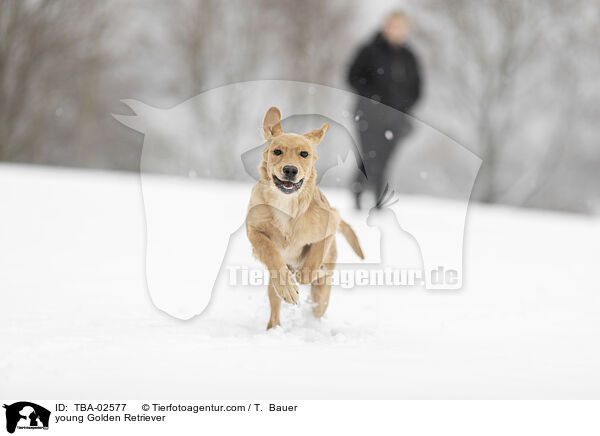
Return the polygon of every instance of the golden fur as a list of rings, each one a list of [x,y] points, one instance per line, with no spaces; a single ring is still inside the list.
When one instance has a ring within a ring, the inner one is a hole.
[[[320,318],[327,308],[330,292],[330,279],[337,257],[335,236],[338,231],[343,234],[359,257],[364,258],[358,239],[350,226],[341,219],[336,209],[332,208],[325,197],[316,185],[316,172],[314,164],[318,157],[315,150],[329,127],[327,123],[320,128],[304,134],[284,133],[280,124],[281,112],[276,106],[267,111],[263,123],[263,134],[267,142],[263,152],[263,160],[259,167],[260,179],[252,190],[246,221],[246,231],[253,248],[254,255],[267,267],[270,273],[268,292],[271,308],[271,314],[267,329],[280,325],[279,315],[281,300],[294,304],[298,302],[299,292],[297,283],[310,284],[315,316]],[[288,192],[282,187],[278,187],[275,177],[284,181],[283,166],[295,166],[299,172],[291,182],[286,181],[287,186],[301,184],[297,190]]]

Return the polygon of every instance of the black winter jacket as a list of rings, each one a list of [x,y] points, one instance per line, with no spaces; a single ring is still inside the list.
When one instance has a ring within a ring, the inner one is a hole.
[[[376,100],[386,105],[404,112],[409,111],[419,99],[421,91],[421,81],[418,63],[412,51],[405,45],[395,47],[390,45],[379,32],[374,39],[359,51],[350,68],[348,79],[350,84],[361,96]]]

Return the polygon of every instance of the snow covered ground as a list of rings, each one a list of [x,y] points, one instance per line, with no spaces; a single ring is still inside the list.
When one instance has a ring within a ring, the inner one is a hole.
[[[99,399],[106,398],[222,399],[227,398],[359,399],[378,398],[600,398],[600,288],[597,272],[600,222],[598,218],[479,205],[470,206],[465,234],[464,287],[458,291],[432,291],[400,288],[334,289],[328,314],[322,321],[313,320],[307,300],[308,289],[304,287],[300,306],[283,306],[282,328],[267,332],[268,306],[265,288],[233,288],[220,276],[208,309],[200,316],[185,322],[171,317],[153,306],[145,286],[144,260],[145,240],[144,208],[139,175],[0,165],[0,341],[0,391],[5,398]],[[196,181],[193,189],[214,191],[245,210],[251,185]],[[326,189],[327,197],[355,227],[368,251],[372,239],[351,210],[347,192]],[[431,199],[400,197],[425,219],[439,219],[449,202]],[[242,238],[235,255],[251,266],[257,264]],[[219,216],[206,215],[207,222],[219,223]],[[338,240],[342,250],[349,250],[344,240]]]

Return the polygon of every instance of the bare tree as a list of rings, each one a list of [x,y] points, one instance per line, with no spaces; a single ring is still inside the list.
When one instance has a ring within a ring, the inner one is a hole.
[[[112,2],[82,2],[71,0],[40,1],[36,0],[0,0],[0,160],[7,160],[49,164],[118,167],[123,155],[106,154],[106,137],[104,133],[110,120],[109,100],[118,101],[120,87],[125,81],[116,82],[111,74],[119,49],[109,43],[114,26],[119,22],[117,13],[124,10],[112,9]]]
[[[420,16],[415,26],[418,35],[427,46],[427,63],[433,88],[430,93],[433,103],[441,106],[445,117],[461,127],[452,132],[482,157],[484,161],[475,198],[489,202],[506,201],[518,204],[527,204],[552,173],[570,136],[569,131],[578,103],[576,89],[582,70],[571,54],[582,41],[572,36],[581,18],[580,9],[572,3],[556,1],[538,2],[529,1],[513,2],[494,0],[474,4],[467,0],[449,2],[430,0],[417,6]]]

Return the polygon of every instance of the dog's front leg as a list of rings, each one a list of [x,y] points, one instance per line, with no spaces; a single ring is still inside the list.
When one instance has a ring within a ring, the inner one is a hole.
[[[312,244],[309,249],[302,267],[296,272],[296,278],[300,284],[310,284],[318,280],[327,275],[328,272],[323,263],[331,247],[331,245],[336,235],[331,235],[322,240]]]
[[[285,301],[289,303],[296,304],[299,298],[299,290],[292,273],[288,268],[274,243],[265,233],[253,228],[248,228],[248,237],[254,249],[254,254],[268,269],[270,273],[270,280],[277,295]]]

